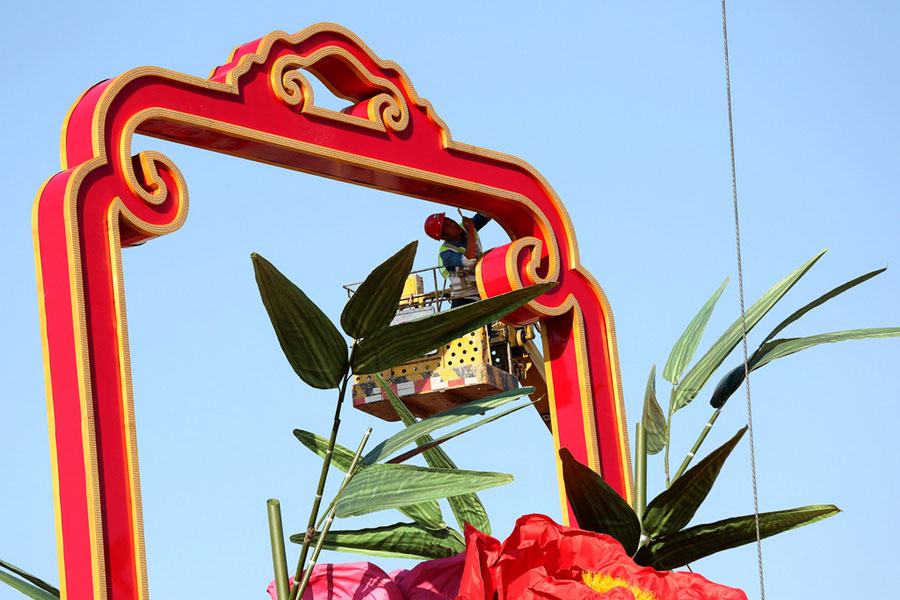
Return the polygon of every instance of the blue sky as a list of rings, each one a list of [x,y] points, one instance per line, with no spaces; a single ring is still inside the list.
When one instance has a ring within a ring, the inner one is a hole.
[[[576,226],[583,263],[603,285],[615,313],[627,410],[637,421],[650,365],[662,366],[687,321],[726,277],[732,278],[706,331],[701,351],[737,316],[738,303],[719,3],[531,3],[247,3],[192,5],[161,0],[152,4],[21,4],[0,25],[7,46],[3,106],[2,293],[0,482],[0,556],[54,582],[57,576],[47,428],[30,229],[30,206],[40,183],[58,170],[58,130],[69,106],[90,84],[148,64],[203,77],[226,60],[232,47],[278,30],[294,32],[321,20],[353,29],[380,57],[398,62],[460,141],[516,155],[538,168],[559,193]],[[323,434],[329,430],[334,395],[306,388],[283,359],[256,292],[248,254],[259,251],[295,281],[336,320],[345,300],[340,284],[357,280],[412,238],[421,240],[416,267],[432,266],[436,250],[420,229],[432,204],[149,140],[135,142],[136,149],[161,148],[188,179],[192,207],[182,230],[124,253],[151,597],[187,597],[216,588],[225,598],[262,598],[271,573],[264,500],[280,497],[289,534],[304,528],[319,464],[290,434],[295,426]],[[806,316],[784,333],[794,336],[854,328],[899,325],[898,165],[900,129],[896,3],[736,2],[729,5],[729,30],[746,296],[748,303],[824,247],[830,251],[750,336],[751,350],[780,319],[826,290],[869,270],[890,264],[888,272]],[[816,348],[766,366],[751,377],[761,511],[832,502],[845,511],[832,519],[763,542],[767,591],[771,596],[833,598],[882,594],[880,569],[900,558],[890,533],[900,528],[897,454],[892,443],[900,414],[892,376],[900,341],[876,340]],[[482,493],[497,535],[505,538],[517,516],[535,511],[559,518],[551,439],[533,413],[522,412],[446,446],[460,467],[512,472],[514,484]],[[747,441],[737,448],[696,520],[703,523],[753,511]],[[759,597],[755,548],[747,546],[693,564],[695,571]],[[679,461],[710,414],[707,391],[676,417],[673,452]],[[347,409],[339,441],[352,447],[369,424],[379,440],[397,429]],[[747,419],[737,395],[713,429],[707,450],[730,437]],[[399,512],[341,523],[346,528],[396,522]],[[507,242],[499,227],[487,226],[482,235],[486,247]],[[650,460],[651,488],[662,488],[661,460]],[[412,563],[374,559],[389,570]],[[324,560],[347,561],[357,557],[331,554]],[[11,589],[0,588],[0,599],[17,597]]]

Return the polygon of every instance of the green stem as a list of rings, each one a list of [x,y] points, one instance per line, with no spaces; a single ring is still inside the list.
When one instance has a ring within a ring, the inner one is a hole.
[[[450,535],[465,545],[465,539],[461,533],[450,527],[447,527],[448,531],[449,531]]]
[[[708,434],[719,415],[722,409],[716,409],[701,432],[698,438],[675,474],[673,480],[677,480],[685,471]]]
[[[673,386],[670,396],[670,400],[668,413],[666,421],[665,440],[665,454],[664,461],[666,484],[666,488],[668,488],[670,484],[669,454],[670,452],[670,440],[671,422],[674,411],[674,407],[675,387]]]
[[[288,571],[286,559],[280,502],[276,499],[268,499],[267,504],[269,525],[276,590],[277,600],[287,600],[289,595]]]
[[[307,586],[328,532],[334,520],[335,512],[335,506],[337,498],[344,489],[349,481],[355,473],[359,459],[373,429],[368,428],[360,443],[335,499],[330,508],[326,513],[327,517],[314,549],[312,555],[303,575],[300,585],[295,587],[292,593],[294,597],[301,597]]]
[[[328,514],[336,505],[347,485],[358,469],[357,459],[354,459],[347,471],[335,496],[327,508],[323,516],[316,525],[317,530],[322,525]],[[360,452],[367,442],[372,432],[372,428],[370,426],[366,431],[360,445]]]
[[[635,511],[640,521],[646,507],[647,465],[647,444],[646,433],[642,423],[638,422],[636,425],[636,438],[635,443],[636,465],[635,478],[636,486]]]
[[[301,577],[302,571],[309,549],[309,542],[310,538],[309,531],[313,529],[316,523],[334,447],[340,424],[340,413],[346,390],[347,383],[351,374],[346,374],[343,379],[340,388],[335,413],[333,427],[324,458],[316,494],[308,523],[307,532],[304,539],[294,578],[295,582]],[[291,591],[289,600],[297,600],[297,589],[296,585]]]

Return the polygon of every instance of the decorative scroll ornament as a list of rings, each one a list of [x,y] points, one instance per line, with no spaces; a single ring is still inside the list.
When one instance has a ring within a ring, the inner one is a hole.
[[[274,62],[270,76],[273,89],[286,104],[299,107],[302,113],[321,117],[385,132],[389,128],[397,133],[403,131],[409,123],[409,110],[399,89],[387,79],[374,76],[352,55],[341,48],[323,48],[306,57],[298,56],[284,56]],[[331,80],[323,78],[323,82],[335,96],[354,102],[344,113],[315,106],[313,89],[308,80],[298,69],[304,69],[317,76],[316,65],[329,65],[330,70],[344,68],[348,73],[347,78],[336,79],[344,84],[330,84]]]

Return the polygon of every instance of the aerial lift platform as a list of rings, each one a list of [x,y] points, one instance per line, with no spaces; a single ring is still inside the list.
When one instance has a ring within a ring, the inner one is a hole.
[[[470,332],[422,357],[379,373],[415,417],[424,418],[465,403],[525,385],[537,388],[532,398],[541,398],[534,404],[546,426],[551,429],[543,357],[534,341],[536,333],[534,326],[513,327],[499,321]],[[393,324],[410,321],[437,313],[443,308],[449,310],[449,290],[438,284],[437,267],[412,272],[407,280]],[[353,406],[383,420],[394,421],[400,420],[373,374],[355,375],[352,390]],[[434,286],[432,291],[425,293],[423,275],[428,273]],[[349,295],[353,294],[358,283],[344,285]]]

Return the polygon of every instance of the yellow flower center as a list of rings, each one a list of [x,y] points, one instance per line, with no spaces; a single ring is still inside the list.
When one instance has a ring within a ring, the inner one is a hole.
[[[601,593],[605,593],[615,588],[624,588],[631,592],[635,600],[657,600],[657,598],[653,593],[631,584],[626,580],[601,573],[584,572],[582,575],[583,582],[593,589]]]

